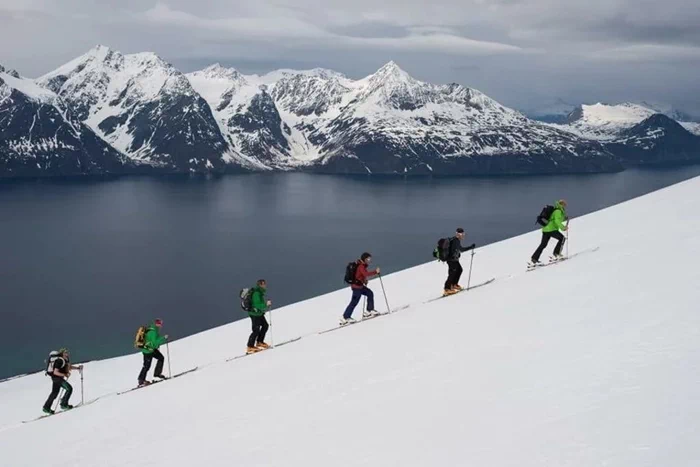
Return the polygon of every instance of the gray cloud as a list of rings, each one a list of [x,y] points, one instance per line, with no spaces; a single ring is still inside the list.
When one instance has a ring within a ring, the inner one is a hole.
[[[188,0],[0,0],[0,62],[30,76],[39,75],[101,43],[127,53],[147,50],[154,51],[187,72],[216,61],[248,71],[261,73],[277,67],[330,67],[354,77],[365,76],[393,58],[415,77],[436,82],[457,82],[476,87],[511,106],[530,107],[540,100],[561,97],[571,101],[651,100],[684,106],[697,104],[697,72],[700,60],[700,11],[695,0],[669,0],[665,2],[646,0],[428,0],[353,0],[249,0],[192,2]]]

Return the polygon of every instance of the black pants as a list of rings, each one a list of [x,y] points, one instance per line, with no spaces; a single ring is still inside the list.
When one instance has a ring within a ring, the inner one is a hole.
[[[51,409],[53,404],[62,387],[65,391],[64,395],[61,400],[59,405],[63,406],[68,405],[70,397],[71,397],[73,390],[72,386],[62,377],[55,376],[51,376],[52,380],[52,389],[51,393],[45,403],[44,406],[45,409]]]
[[[447,290],[451,289],[453,286],[458,285],[463,269],[459,261],[447,261],[448,269],[448,276],[443,289]]]
[[[138,378],[139,384],[146,380],[147,374],[151,366],[152,360],[155,358],[157,362],[154,373],[154,376],[162,375],[164,363],[164,357],[159,350],[155,350],[150,354],[143,354],[143,366]]]
[[[264,339],[269,327],[264,315],[260,316],[251,316],[252,324],[252,332],[249,338],[248,343],[248,347],[254,347],[256,343],[260,343],[264,342]]]
[[[558,231],[554,231],[550,232],[543,232],[542,239],[540,244],[532,256],[532,260],[535,262],[539,260],[542,253],[548,244],[550,239],[553,238],[557,239],[558,241],[553,253],[555,256],[560,254],[566,239],[562,233]]]

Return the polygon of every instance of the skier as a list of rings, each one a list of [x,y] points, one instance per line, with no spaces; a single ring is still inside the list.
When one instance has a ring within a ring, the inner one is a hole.
[[[444,291],[443,296],[451,295],[464,289],[458,284],[463,271],[460,261],[461,253],[472,250],[477,246],[474,243],[467,247],[462,247],[461,241],[466,237],[464,230],[462,227],[456,229],[456,233],[455,236],[449,239],[449,247],[446,260],[448,267],[448,276],[444,286]]]
[[[52,390],[43,407],[43,412],[47,414],[53,414],[56,412],[52,408],[53,403],[62,388],[65,391],[60,403],[61,410],[68,410],[74,407],[68,403],[73,391],[72,385],[66,380],[70,377],[71,370],[77,369],[82,372],[83,365],[70,365],[69,354],[67,348],[63,348],[58,351],[58,356],[53,353],[50,357],[46,374],[52,378]]]
[[[567,202],[563,199],[556,202],[548,223],[542,229],[542,239],[540,244],[532,256],[528,267],[536,267],[542,265],[539,260],[542,253],[548,244],[550,239],[554,238],[558,241],[553,253],[553,260],[555,261],[562,258],[561,250],[567,238],[559,231],[567,231],[568,227],[564,223],[567,218],[566,212]]]
[[[360,299],[363,295],[367,297],[367,310],[363,310],[363,318],[375,316],[379,314],[374,308],[374,298],[372,290],[367,287],[368,280],[369,278],[380,274],[380,268],[378,267],[373,271],[369,271],[368,267],[372,259],[371,253],[366,252],[361,255],[360,259],[355,262],[355,266],[354,279],[350,285],[352,290],[352,298],[343,315],[340,321],[341,325],[351,324],[357,322],[352,318],[352,314]]]
[[[250,354],[267,349],[270,347],[264,340],[269,327],[265,314],[267,310],[272,304],[271,300],[266,300],[265,295],[267,286],[265,279],[260,279],[252,290],[251,297],[251,305],[249,313],[252,323],[252,332],[248,341],[246,354]]]
[[[157,362],[154,372],[154,378],[167,379],[162,373],[164,364],[164,357],[158,348],[168,340],[168,335],[161,336],[159,332],[164,322],[160,319],[155,319],[153,323],[147,328],[144,338],[144,344],[141,350],[143,357],[143,365],[138,377],[138,387],[151,384],[146,378],[147,374],[151,366],[152,360],[155,358]]]

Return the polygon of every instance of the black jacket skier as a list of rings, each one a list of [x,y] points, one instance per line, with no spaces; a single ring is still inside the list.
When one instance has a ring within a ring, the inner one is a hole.
[[[59,350],[58,355],[50,358],[49,365],[47,369],[47,375],[51,377],[52,381],[52,390],[43,407],[44,413],[49,414],[55,413],[51,406],[62,388],[64,390],[64,394],[60,402],[61,409],[66,410],[74,408],[68,403],[73,391],[72,385],[67,380],[70,375],[72,369],[77,369],[82,371],[82,365],[71,365],[69,358],[69,351],[64,348]]]
[[[473,249],[477,246],[474,243],[466,247],[462,247],[462,241],[466,236],[463,228],[457,228],[455,236],[450,239],[449,248],[446,262],[448,266],[448,277],[444,286],[444,295],[447,295],[459,292],[462,288],[459,283],[463,269],[459,261],[462,253]]]

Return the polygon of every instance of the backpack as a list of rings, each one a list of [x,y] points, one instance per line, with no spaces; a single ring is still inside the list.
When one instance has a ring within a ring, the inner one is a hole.
[[[356,274],[358,265],[358,261],[354,261],[349,263],[346,267],[344,279],[345,283],[352,285],[353,284],[358,284],[358,280],[356,278]]]
[[[244,311],[248,312],[252,311],[252,296],[253,288],[245,288],[240,291],[241,307]]]
[[[143,349],[145,346],[145,340],[146,334],[148,330],[148,326],[143,325],[145,326],[140,326],[137,331],[134,342],[134,347],[138,349]]]
[[[556,208],[550,205],[545,205],[537,218],[536,223],[542,226],[546,226],[549,222]]]
[[[438,240],[436,248],[433,251],[433,257],[440,261],[447,261],[449,254],[449,250],[450,246],[451,238],[442,238]]]
[[[49,376],[51,376],[53,373],[56,360],[60,358],[61,354],[57,351],[51,351],[48,359],[46,362],[47,364],[45,374]]]

